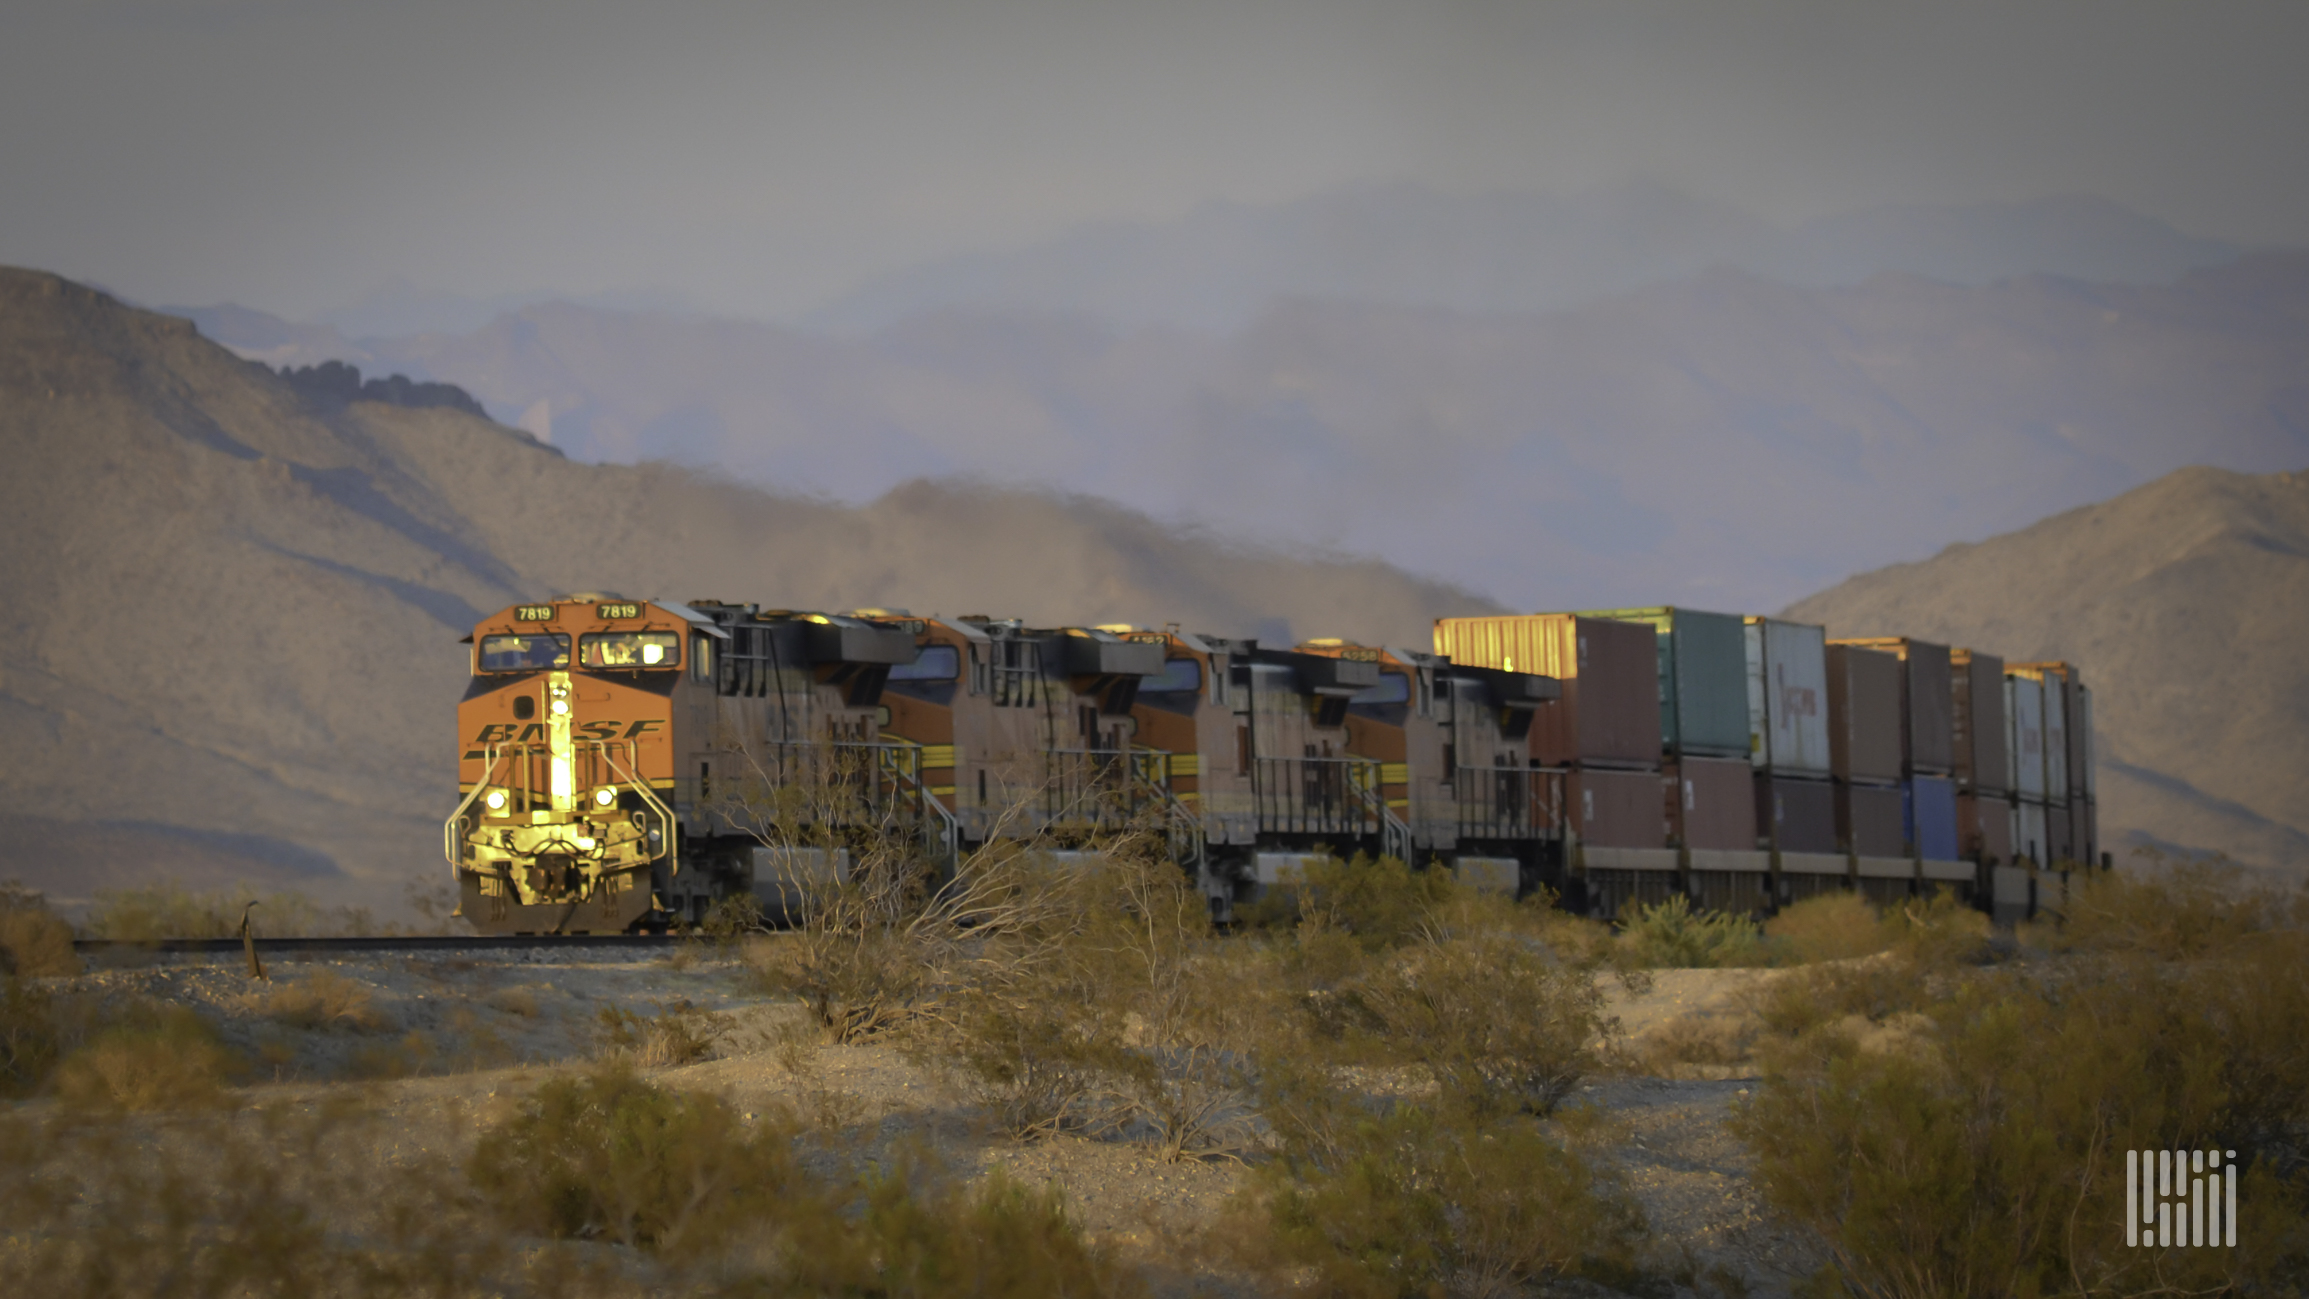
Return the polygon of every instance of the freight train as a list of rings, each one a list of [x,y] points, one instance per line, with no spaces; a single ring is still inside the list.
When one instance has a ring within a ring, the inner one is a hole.
[[[2055,903],[2058,881],[2096,850],[2088,693],[2070,664],[2019,664],[1911,640],[1830,642],[1816,626],[1668,608],[1438,620],[1431,650],[1314,639],[1288,648],[1165,627],[1035,625],[983,616],[920,617],[895,609],[812,612],[586,593],[498,610],[469,635],[471,680],[459,708],[459,798],[443,829],[465,919],[484,933],[596,933],[696,925],[718,900],[747,895],[775,914],[845,874],[856,854],[899,843],[936,871],[988,841],[1025,840],[1060,853],[1090,849],[1124,831],[1154,836],[1196,880],[1218,919],[1314,855],[1367,853],[1455,871],[1471,886],[1519,894],[1546,887],[1567,906],[1600,915],[1682,891],[1705,905],[1757,913],[1826,888],[1858,888],[1884,901],[1942,883],[2009,918]]]

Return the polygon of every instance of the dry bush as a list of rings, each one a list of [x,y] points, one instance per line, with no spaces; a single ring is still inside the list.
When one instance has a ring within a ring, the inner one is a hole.
[[[1237,923],[1248,931],[1293,931],[1303,935],[1320,933],[1346,935],[1365,953],[1385,950],[1414,940],[1428,931],[1440,911],[1471,890],[1461,890],[1448,870],[1412,870],[1396,858],[1359,855],[1346,862],[1330,855],[1291,869],[1257,901],[1237,908]]]
[[[1642,1215],[1607,1170],[1558,1144],[1527,1119],[1490,1125],[1415,1107],[1364,1117],[1346,1128],[1327,1150],[1299,1148],[1269,1169],[1265,1191],[1272,1240],[1246,1260],[1292,1278],[1303,1293],[1342,1295],[1505,1295],[1578,1276],[1618,1282],[1632,1276]]]
[[[1631,963],[1652,968],[1713,968],[1762,964],[1767,957],[1760,928],[1747,917],[1707,910],[1693,911],[1687,897],[1677,894],[1660,903],[1634,907],[1622,923],[1619,942],[1627,950]]]
[[[1730,1071],[1749,1063],[1760,1024],[1753,1016],[1690,1014],[1671,1019],[1651,1030],[1630,1046],[1634,1064],[1648,1073],[1660,1077],[1730,1076]]]
[[[350,1079],[395,1080],[419,1076],[431,1071],[440,1059],[441,1052],[432,1035],[420,1030],[412,1030],[394,1041],[364,1045],[350,1054],[345,1065],[345,1073]]]
[[[233,1103],[228,1087],[242,1066],[208,1022],[187,1006],[137,1008],[62,1060],[55,1072],[56,1093],[69,1108],[98,1112],[177,1110],[220,1107]]]
[[[1857,893],[1840,891],[1806,898],[1786,907],[1766,921],[1763,931],[1778,956],[1785,963],[1804,964],[1861,957],[1888,949],[1895,941],[1876,908]]]
[[[525,1018],[537,1018],[541,1013],[541,1007],[534,990],[524,985],[495,991],[487,996],[487,1003],[499,1011]]]
[[[22,1096],[35,1090],[46,1081],[64,1048],[64,1034],[52,1011],[52,1000],[47,992],[12,977],[0,978],[0,1096]]]
[[[0,883],[0,976],[31,978],[77,975],[83,965],[74,950],[72,926],[48,908],[44,896],[15,882]]]
[[[1135,1296],[1145,1288],[1104,1249],[1086,1242],[1067,1214],[1062,1197],[1053,1187],[1037,1191],[1009,1181],[999,1171],[974,1190],[926,1177],[919,1165],[902,1163],[890,1175],[869,1181],[863,1189],[864,1210],[850,1251],[831,1253],[811,1267],[796,1267],[797,1291],[929,1298],[961,1294],[980,1296]]]
[[[1602,995],[1589,971],[1563,964],[1527,940],[1510,935],[1476,934],[1421,944],[1398,951],[1355,985],[1352,992],[1373,1026],[1372,1038],[1383,1058],[1412,1062],[1427,1072],[1447,1097],[1480,1113],[1550,1113],[1594,1064],[1590,1047],[1605,1028]]]
[[[734,1028],[730,1015],[703,1010],[684,999],[670,1002],[651,1002],[654,1013],[646,1015],[614,1006],[603,1006],[598,1014],[597,1053],[606,1059],[622,1060],[642,1069],[672,1068],[704,1058]]]
[[[2066,913],[2056,923],[2031,926],[2030,940],[2054,951],[2136,953],[2170,959],[2189,959],[2221,951],[2248,934],[2283,925],[2309,925],[2309,895],[2254,886],[2239,867],[2220,861],[2167,865],[2153,855],[2147,868],[2117,872],[2084,872],[2071,877]]]
[[[1960,900],[1951,889],[1943,886],[1927,899],[1911,899],[1885,912],[1882,923],[1894,949],[1926,971],[1943,970],[1957,965],[1980,964],[1993,958],[1990,917]]]
[[[1843,989],[1847,1005],[1873,999],[1872,1014],[1814,1010],[1786,1049],[1769,1054],[1765,1087],[1737,1122],[1758,1156],[1758,1181],[1773,1206],[1822,1233],[1836,1262],[1826,1284],[1859,1294],[1903,1296],[2046,1293],[2279,1292],[2309,1282],[2309,967],[2309,937],[2295,932],[2262,935],[2229,954],[2184,965],[2134,956],[2071,963],[2054,972],[1991,971],[1958,974],[1944,996],[1887,997],[1885,988]],[[2235,1148],[2246,1162],[2238,1251],[2123,1248],[2121,1154],[2128,1149]]]
[[[309,1030],[342,1030],[365,1033],[380,1032],[388,1027],[386,1020],[373,1006],[370,989],[329,969],[317,969],[301,980],[279,983],[265,990],[242,994],[241,1003],[251,1011],[291,1027]]]
[[[666,1091],[614,1066],[590,1075],[555,1079],[539,1089],[510,1120],[483,1135],[467,1165],[473,1183],[510,1228],[558,1238],[602,1238],[663,1253],[702,1253],[723,1249],[740,1233],[781,1216],[833,1212],[799,1164],[791,1128],[773,1120],[749,1129],[719,1097]]]

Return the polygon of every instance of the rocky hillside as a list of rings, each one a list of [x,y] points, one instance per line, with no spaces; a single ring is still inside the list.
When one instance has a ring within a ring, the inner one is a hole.
[[[1832,635],[1906,634],[2001,650],[2011,658],[2074,660],[2095,692],[2105,839],[2122,854],[2126,842],[2225,853],[2254,865],[2309,871],[2309,591],[2309,472],[2251,476],[2200,468],[2184,470],[2103,503],[2071,511],[1979,544],[1953,546],[1930,560],[1872,571],[1791,606],[1787,616],[1827,624]]]
[[[593,467],[453,406],[411,407],[297,386],[201,337],[189,321],[140,311],[50,274],[0,269],[0,441],[10,459],[0,483],[0,737],[0,879],[15,875],[66,900],[167,873],[207,886],[238,879],[384,905],[438,871],[452,715],[466,659],[458,640],[486,609],[580,588],[818,607],[892,606],[1058,620],[1165,622],[1272,636],[1329,634],[1420,641],[1434,616],[1491,608],[1483,599],[1365,560],[1287,555],[1173,530],[1110,504],[981,488],[908,484],[859,509],[774,495],[669,466]]]

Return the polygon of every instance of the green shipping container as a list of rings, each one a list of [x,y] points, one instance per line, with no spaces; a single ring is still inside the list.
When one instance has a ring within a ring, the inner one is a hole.
[[[1588,612],[1584,616],[1650,624],[1657,632],[1659,691],[1663,750],[1669,754],[1726,757],[1747,757],[1750,749],[1744,622],[1743,617],[1665,606]]]

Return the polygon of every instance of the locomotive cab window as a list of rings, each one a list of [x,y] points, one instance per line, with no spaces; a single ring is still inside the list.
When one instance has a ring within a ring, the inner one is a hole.
[[[580,661],[583,667],[602,669],[670,669],[679,665],[680,640],[677,632],[645,632],[588,633],[580,638]]]
[[[1202,683],[1201,665],[1197,660],[1189,658],[1166,659],[1162,673],[1142,678],[1138,687],[1139,693],[1190,693],[1200,690]]]
[[[569,664],[570,637],[563,633],[490,634],[481,639],[478,656],[479,670],[483,672],[508,672],[567,668]]]
[[[920,648],[918,657],[913,663],[894,665],[889,670],[888,681],[953,681],[959,676],[959,655],[956,647],[949,645],[928,645]]]

